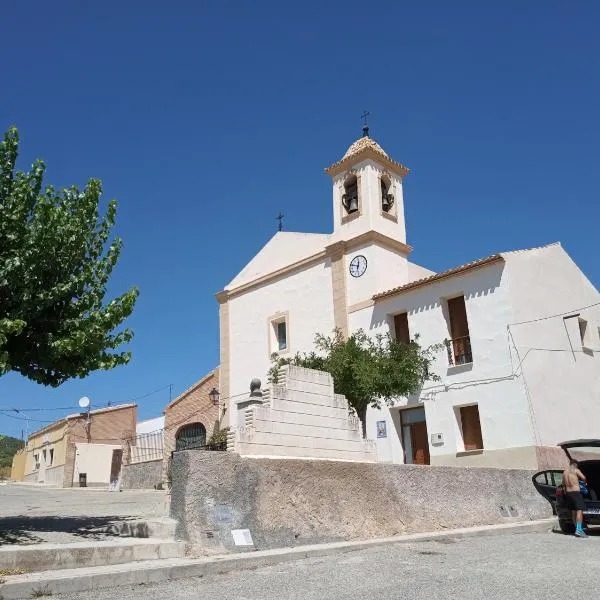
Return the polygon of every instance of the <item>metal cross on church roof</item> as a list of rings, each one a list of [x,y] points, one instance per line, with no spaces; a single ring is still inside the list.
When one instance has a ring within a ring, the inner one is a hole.
[[[280,212],[276,218],[279,222],[278,226],[278,230],[279,232],[283,231],[283,226],[282,222],[284,217],[284,215]]]
[[[369,130],[367,119],[367,118],[370,114],[370,112],[368,111],[363,111],[360,118],[364,120],[363,131],[363,136],[368,136]]]

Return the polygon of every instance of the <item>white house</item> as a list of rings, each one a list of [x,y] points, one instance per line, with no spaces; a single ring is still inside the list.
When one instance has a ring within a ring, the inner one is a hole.
[[[600,435],[594,428],[600,416],[600,329],[600,295],[558,243],[537,249],[496,254],[438,274],[409,261],[411,248],[406,242],[402,182],[409,170],[389,157],[364,128],[364,136],[350,146],[342,159],[325,170],[332,177],[334,230],[331,234],[278,232],[217,297],[220,305],[221,397],[228,400],[232,428],[238,427],[236,402],[247,395],[249,381],[256,376],[265,380],[272,352],[287,353],[312,350],[315,333],[330,333],[336,326],[346,334],[361,328],[372,334],[389,331],[404,340],[419,334],[422,346],[447,343],[435,360],[435,371],[442,381],[427,384],[417,398],[399,399],[394,407],[368,411],[366,436],[376,442],[377,460],[384,462],[503,466],[535,468],[559,460],[554,445],[564,439]]]

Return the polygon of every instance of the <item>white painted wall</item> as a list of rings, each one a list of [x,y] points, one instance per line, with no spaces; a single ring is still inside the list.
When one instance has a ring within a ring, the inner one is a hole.
[[[121,449],[121,445],[96,444],[76,443],[76,447],[75,462],[73,476],[73,486],[79,486],[79,473],[87,473],[87,485],[98,484],[100,483],[108,485],[110,481],[110,475],[112,460],[112,453],[114,449]]]
[[[373,295],[384,290],[403,285],[409,281],[407,257],[398,252],[382,247],[377,244],[370,243],[355,249],[345,255],[345,267],[347,298],[348,306],[361,302],[370,300]],[[352,259],[362,254],[367,260],[367,271],[360,277],[354,277],[349,274],[349,267]]]
[[[329,334],[334,327],[332,282],[330,261],[326,260],[317,264],[233,298],[229,302],[230,364],[230,415],[236,414],[235,402],[243,394],[248,393],[251,379],[257,377],[266,385],[266,376],[271,364],[269,353],[269,318],[279,312],[289,312],[288,339],[290,353],[314,350],[314,337],[317,332]]]
[[[442,378],[441,383],[427,383],[419,399],[412,398],[411,403],[424,402],[429,434],[443,433],[444,445],[430,446],[431,462],[444,455],[455,455],[464,449],[456,412],[456,406],[478,403],[479,407],[483,439],[486,450],[531,446],[533,442],[528,406],[520,382],[511,378],[512,368],[506,326],[512,319],[507,272],[502,264],[495,264],[419,288],[377,303],[374,307],[361,310],[350,315],[350,331],[361,328],[372,334],[388,332],[393,322],[389,315],[407,311],[411,335],[419,334],[421,344],[425,347],[439,343],[450,336],[445,299],[463,294],[465,298],[473,355],[473,365],[449,367],[445,348],[438,353],[434,366],[434,372]],[[396,411],[380,410],[370,410],[368,414],[368,437],[376,441],[380,461],[403,462]],[[376,420],[387,420],[388,438],[376,440]],[[407,404],[405,400],[399,400],[398,405]]]
[[[600,295],[560,245],[552,246],[527,252],[506,253],[507,266],[510,270],[510,291],[515,317],[511,330],[515,353],[532,404],[538,444],[551,446],[570,439],[600,436],[600,304]],[[577,318],[562,319],[578,313],[588,322],[583,348]]]

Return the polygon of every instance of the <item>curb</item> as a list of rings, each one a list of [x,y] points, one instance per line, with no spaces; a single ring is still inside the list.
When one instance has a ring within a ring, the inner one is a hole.
[[[33,573],[25,575],[8,576],[0,587],[0,596],[7,600],[18,600],[32,597],[42,592],[46,595],[65,594],[119,586],[157,583],[178,579],[224,574],[235,571],[265,567],[306,558],[328,556],[386,545],[433,541],[439,539],[457,539],[513,533],[550,532],[556,518],[533,521],[467,528],[357,541],[332,543],[218,556],[198,559],[173,559],[153,560],[108,566]]]

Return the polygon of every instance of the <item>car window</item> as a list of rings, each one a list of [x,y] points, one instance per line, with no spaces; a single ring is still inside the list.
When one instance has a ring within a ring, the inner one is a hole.
[[[558,486],[562,484],[563,475],[561,471],[544,471],[535,476],[535,482],[538,484],[543,485]]]
[[[583,446],[581,447],[567,448],[568,451],[572,458],[578,461],[595,460],[600,460],[600,447],[592,446]]]

